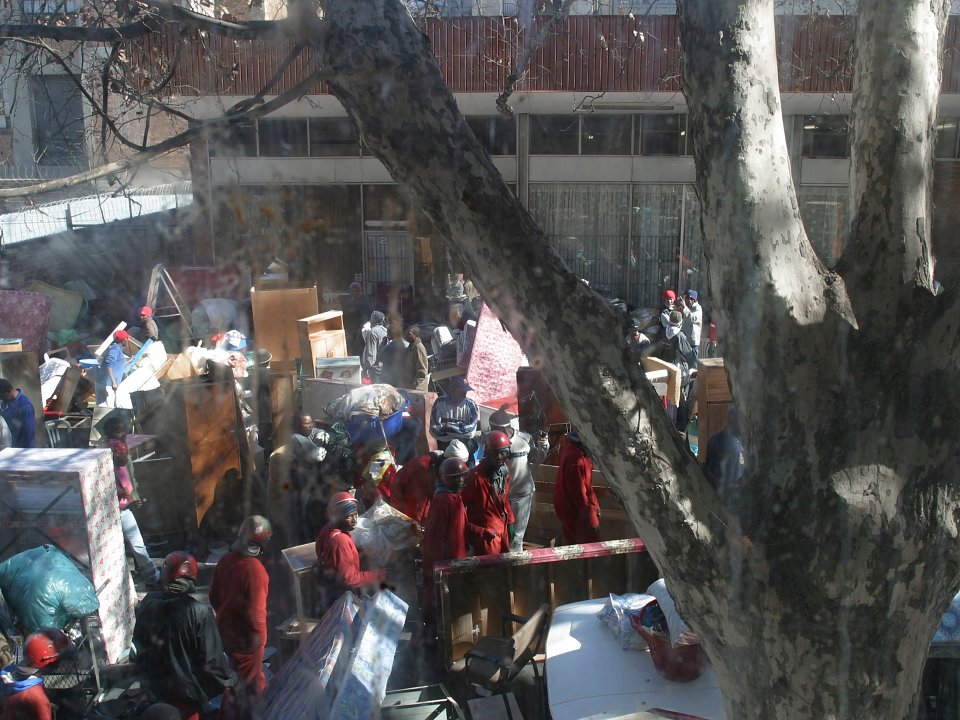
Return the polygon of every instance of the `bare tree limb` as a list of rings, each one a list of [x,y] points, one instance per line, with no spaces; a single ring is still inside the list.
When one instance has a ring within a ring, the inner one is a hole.
[[[513,116],[513,110],[508,101],[513,92],[516,85],[525,73],[532,56],[540,47],[559,22],[568,16],[573,5],[576,0],[564,0],[560,9],[545,23],[537,37],[533,38],[521,52],[518,57],[518,61],[508,75],[504,88],[496,100],[496,105],[503,115],[509,118]]]
[[[21,187],[0,189],[0,198],[17,198],[72,187],[143,165],[153,159],[180,148],[214,130],[226,128],[237,123],[266,116],[271,113],[308,93],[319,82],[327,81],[337,76],[340,67],[314,70],[294,86],[272,99],[240,112],[229,112],[222,117],[197,123],[189,129],[130,156],[72,176]]]
[[[250,21],[234,22],[212,18],[169,3],[152,1],[150,10],[138,20],[122,25],[106,27],[81,27],[34,23],[30,24],[14,23],[0,24],[0,39],[35,38],[62,41],[80,41],[106,43],[135,39],[161,31],[168,22],[181,22],[210,34],[239,39],[262,39],[269,36],[297,35],[302,29],[288,19],[273,21]]]

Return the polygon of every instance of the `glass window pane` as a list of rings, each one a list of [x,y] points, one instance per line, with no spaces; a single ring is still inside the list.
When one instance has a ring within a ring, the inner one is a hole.
[[[209,139],[209,156],[253,157],[257,156],[257,125],[255,120],[234,125],[223,131],[213,133]]]
[[[314,157],[346,156],[356,156],[360,154],[360,146],[352,124],[349,118],[310,118],[309,123],[310,155]]]
[[[586,114],[581,117],[581,155],[631,155],[632,115],[604,115]]]
[[[307,157],[307,119],[266,119],[259,121],[260,157]]]
[[[819,115],[805,117],[803,132],[803,157],[816,158],[844,158],[849,156],[849,126],[847,117],[840,115]]]
[[[848,198],[849,190],[844,186],[801,186],[799,192],[800,211],[809,240],[821,261],[829,267],[833,267],[841,255],[848,222],[847,214],[849,202]]]
[[[71,78],[64,76],[30,76],[29,85],[33,110],[36,150],[35,159],[38,164],[44,166],[70,166],[85,167],[84,129],[83,106],[79,89]]]
[[[640,144],[641,154],[654,156],[663,155],[681,155],[686,154],[686,116],[682,114],[643,114],[640,132]]]
[[[477,139],[485,148],[490,155],[506,156],[516,154],[516,128],[514,120],[497,116],[468,117],[467,122]]]
[[[955,158],[957,154],[958,128],[958,118],[939,119],[936,126],[936,132],[935,157],[944,159],[949,158]]]
[[[570,115],[532,115],[529,120],[530,138],[530,153],[534,155],[578,155],[579,127],[579,117]]]

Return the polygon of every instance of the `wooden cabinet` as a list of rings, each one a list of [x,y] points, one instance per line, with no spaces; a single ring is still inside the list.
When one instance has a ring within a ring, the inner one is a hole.
[[[225,502],[233,500],[228,496],[235,484],[222,482],[238,475],[244,477],[244,467],[241,457],[247,447],[239,407],[233,382],[213,383],[195,380],[181,380],[169,383],[167,391],[166,420],[164,425],[163,444],[168,449],[173,460],[171,496],[176,497],[185,531],[189,534],[195,533],[205,514],[214,502],[218,484],[231,486],[221,488],[218,498]]]
[[[298,332],[298,319],[315,315],[319,308],[317,290],[316,286],[306,287],[259,288],[251,289],[250,294],[253,318],[255,346],[270,352],[272,356],[271,366],[273,370],[286,371],[295,369],[295,359],[300,356],[300,346]]]
[[[698,363],[697,380],[698,427],[698,461],[706,462],[708,441],[726,426],[727,415],[733,404],[723,358],[701,358]]]
[[[317,377],[316,362],[321,359],[347,357],[347,350],[342,311],[329,311],[297,320],[300,355],[303,366],[303,375],[307,377]]]

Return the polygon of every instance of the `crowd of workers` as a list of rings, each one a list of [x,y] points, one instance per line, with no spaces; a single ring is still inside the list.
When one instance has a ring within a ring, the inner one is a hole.
[[[208,700],[222,693],[221,718],[252,718],[268,683],[263,671],[270,583],[262,556],[278,525],[285,545],[313,541],[320,613],[347,591],[363,594],[375,591],[390,580],[389,567],[367,567],[352,536],[361,510],[380,498],[417,524],[422,567],[421,616],[428,623],[434,612],[433,566],[443,561],[522,550],[535,495],[533,467],[543,462],[550,450],[545,432],[534,436],[519,429],[517,418],[503,409],[493,413],[483,434],[478,409],[465,378],[455,376],[434,404],[427,425],[438,449],[419,456],[404,452],[401,465],[374,484],[371,495],[357,484],[354,492],[323,470],[331,436],[307,415],[297,415],[289,448],[289,464],[279,471],[286,494],[281,507],[266,502],[271,519],[255,514],[242,521],[228,553],[218,560],[209,589],[209,605],[194,597],[199,567],[194,556],[181,550],[168,555],[159,571],[149,556],[132,510],[144,502],[136,493],[124,422],[115,418],[104,424],[102,444],[112,450],[122,529],[137,585],[149,589],[137,606],[133,657],[148,689],[171,711],[169,717],[199,718]],[[403,388],[426,389],[427,356],[418,325],[404,323],[372,308],[355,283],[343,312],[360,330],[347,336],[352,350],[360,356],[364,377]],[[566,545],[600,541],[600,507],[592,485],[592,456],[576,432],[568,432],[560,443],[553,503]],[[630,327],[625,340],[630,352],[655,355],[682,368],[684,396],[699,355],[703,317],[697,291],[688,289],[682,299],[668,289],[660,317],[663,338],[655,342],[636,326]],[[44,628],[26,639],[22,661],[0,672],[1,718],[47,718],[51,716],[38,671],[57,660],[70,643],[59,630]],[[28,397],[0,378],[0,443],[15,447],[33,447],[34,412]],[[743,449],[736,435],[736,414],[711,455],[718,475],[742,474]],[[119,379],[110,373],[112,353],[122,363],[125,331],[116,332],[105,356],[107,394],[116,390]],[[142,308],[140,318],[146,337],[157,338],[157,328],[149,308]],[[469,302],[458,305],[455,322],[463,322]],[[469,300],[461,288],[456,299]]]

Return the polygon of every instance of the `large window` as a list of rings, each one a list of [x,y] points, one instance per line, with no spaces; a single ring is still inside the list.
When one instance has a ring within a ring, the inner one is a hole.
[[[848,222],[849,189],[845,186],[801,186],[798,194],[801,214],[808,238],[821,261],[829,267],[834,267],[842,252],[842,243],[846,233]]]
[[[308,155],[308,136],[306,119],[285,119],[267,119],[259,121],[259,133],[260,157],[304,157]]]
[[[960,132],[958,132],[958,124],[960,124],[960,119],[956,118],[947,118],[938,120],[936,127],[935,157],[941,159],[954,159],[960,156],[958,153],[958,141],[960,141]]]
[[[534,155],[577,155],[579,151],[579,117],[575,115],[531,115],[529,122],[530,142],[529,140],[530,153]]]
[[[247,121],[230,126],[226,131],[214,134],[209,141],[209,156],[226,156],[255,157],[257,153],[257,126],[256,121]]]
[[[847,117],[842,115],[815,115],[804,118],[802,156],[809,158],[844,158],[849,156],[849,125]]]
[[[356,156],[360,154],[360,145],[352,124],[349,118],[310,118],[309,124],[310,157],[325,157],[336,156],[343,157]]]
[[[581,116],[581,155],[630,155],[632,151],[631,142],[633,119],[633,115],[616,115],[586,114]]]
[[[33,110],[35,141],[35,161],[41,166],[85,166],[83,108],[80,92],[74,82],[66,76],[32,76],[29,81],[31,102]]]
[[[641,154],[649,156],[676,155],[684,155],[688,153],[687,147],[686,114],[643,114],[639,130],[639,145]]]
[[[482,144],[490,155],[508,156],[516,154],[516,125],[514,120],[498,116],[482,116],[468,118],[467,122],[478,141]]]

